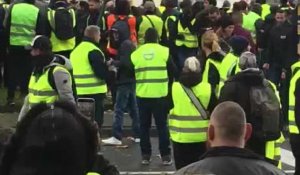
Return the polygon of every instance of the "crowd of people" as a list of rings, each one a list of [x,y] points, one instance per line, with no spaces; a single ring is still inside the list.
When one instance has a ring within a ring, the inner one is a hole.
[[[128,0],[104,1],[96,0],[78,1],[52,0],[49,4],[39,1],[24,0],[13,2],[3,2],[0,7],[0,37],[0,57],[1,61],[0,82],[7,90],[7,106],[15,106],[15,93],[18,88],[25,100],[19,115],[17,130],[4,152],[0,169],[5,174],[19,174],[23,167],[29,168],[27,173],[39,171],[44,174],[59,174],[63,172],[59,166],[67,162],[65,172],[79,175],[91,172],[106,173],[97,166],[99,156],[106,169],[116,174],[116,168],[108,164],[102,156],[97,155],[98,141],[104,121],[104,100],[107,94],[111,94],[114,111],[111,137],[106,139],[102,138],[101,143],[108,145],[122,145],[124,113],[128,112],[132,120],[133,141],[140,144],[141,156],[141,164],[148,166],[151,162],[152,151],[150,137],[150,130],[153,117],[158,132],[159,148],[162,164],[166,166],[172,165],[172,156],[179,174],[205,173],[222,174],[232,174],[232,170],[239,171],[243,174],[281,174],[280,144],[284,142],[283,132],[289,131],[289,137],[296,164],[296,174],[300,174],[299,109],[300,75],[298,57],[297,12],[296,5],[289,1],[282,0],[279,4],[268,4],[263,0],[248,2],[240,1],[231,4],[226,0],[220,9],[214,0],[195,1],[185,0],[179,3],[174,0],[164,0],[158,8],[152,0],[146,0],[138,7]],[[93,117],[94,125],[86,121],[86,117],[75,109],[79,99],[93,99],[95,107]],[[66,151],[66,160],[61,157],[52,157],[56,151]],[[67,126],[67,122],[71,124],[64,131],[55,129]],[[55,102],[64,101],[68,106]],[[43,172],[46,167],[52,170]],[[28,160],[29,155],[35,159]],[[244,169],[252,170],[244,173]],[[217,168],[210,166],[215,163]]]

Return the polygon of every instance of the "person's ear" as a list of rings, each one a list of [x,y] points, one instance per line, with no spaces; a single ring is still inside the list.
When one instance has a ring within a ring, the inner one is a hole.
[[[215,129],[213,125],[209,125],[207,133],[207,135],[208,139],[207,137],[208,142],[210,142],[214,140],[215,136]]]
[[[246,123],[245,130],[245,136],[244,137],[245,143],[249,140],[252,134],[252,125],[250,123]]]

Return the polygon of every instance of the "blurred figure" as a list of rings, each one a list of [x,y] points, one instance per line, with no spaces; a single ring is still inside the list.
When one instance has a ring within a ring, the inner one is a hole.
[[[82,42],[73,50],[70,56],[70,60],[72,64],[73,68],[73,72],[75,81],[77,94],[79,98],[91,98],[95,100],[95,120],[101,130],[103,122],[104,112],[104,106],[103,102],[107,91],[107,86],[105,81],[107,78],[107,69],[105,60],[105,56],[98,46],[100,39],[100,27],[92,25],[85,28],[84,38]]]
[[[251,124],[246,123],[246,115],[243,109],[237,103],[231,102],[225,102],[218,105],[211,114],[210,121],[207,133],[208,137],[208,141],[211,148],[200,158],[200,161],[187,166],[175,173],[175,175],[196,174],[196,173],[205,174],[228,175],[236,174],[251,175],[263,175],[267,174],[284,175],[285,173],[266,161],[264,158],[252,152],[245,149],[245,144],[250,137],[252,132]]]
[[[99,148],[97,140],[97,129],[86,117],[81,115],[77,110],[75,105],[64,102],[60,102],[49,106],[45,104],[40,104],[31,109],[27,115],[21,120],[16,129],[15,133],[6,147],[0,165],[0,173],[8,175],[23,174],[64,175],[68,174],[77,175],[85,175],[89,172],[92,172],[110,175],[117,175],[119,174],[115,167],[108,164],[108,161],[104,159],[102,155],[97,154]]]
[[[191,163],[198,161],[200,156],[206,151],[206,142],[207,138],[206,133],[208,125],[208,115],[213,109],[216,103],[216,98],[214,90],[208,82],[201,81],[200,64],[196,57],[191,57],[186,59],[182,72],[179,78],[179,82],[174,82],[172,88],[172,96],[174,107],[171,109],[168,123],[171,139],[173,143],[173,151],[176,169],[179,169]],[[198,105],[191,100],[193,96],[197,98],[199,105]],[[199,107],[204,110],[200,112]]]
[[[25,1],[13,4],[8,11],[5,19],[4,24],[6,35],[8,37],[7,42],[8,47],[7,70],[8,75],[7,94],[7,105],[15,105],[14,100],[16,88],[19,86],[23,97],[28,93],[28,86],[30,75],[32,71],[32,66],[30,56],[30,51],[26,50],[24,47],[30,44],[33,39],[36,35],[43,34],[44,30],[44,26],[42,25],[43,17],[40,12],[38,8],[34,6],[34,0],[25,0]]]
[[[0,89],[2,86],[6,86],[7,82],[7,76],[6,69],[7,69],[5,64],[6,60],[7,52],[7,41],[4,40],[8,37],[5,36],[5,32],[3,24],[3,23],[4,22],[0,23],[0,38],[2,38],[1,42],[0,43]],[[0,0],[0,21],[4,21],[6,13],[9,7],[9,1]]]
[[[242,27],[246,29],[251,32],[252,36],[255,36],[255,22],[259,19],[261,18],[259,14],[257,14],[254,12],[250,10],[249,11],[249,7],[247,3],[248,2],[242,1],[238,2],[240,3],[240,11],[243,15],[243,23]]]
[[[47,15],[48,19],[47,24],[47,36],[49,36],[51,42],[53,47],[52,48],[54,53],[62,55],[68,58],[69,58],[71,52],[74,48],[76,43],[75,38],[76,31],[75,30],[76,23],[77,21],[75,11],[73,8],[70,8],[66,0],[60,1],[62,0],[56,0],[52,8],[48,10]]]

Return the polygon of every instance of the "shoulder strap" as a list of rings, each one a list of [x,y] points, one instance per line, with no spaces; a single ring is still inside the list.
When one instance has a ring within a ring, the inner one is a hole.
[[[52,66],[49,68],[48,77],[48,81],[51,87],[56,91],[57,91],[57,90],[54,79],[53,73],[56,66]]]
[[[189,88],[185,87],[184,85],[180,83],[185,92],[192,102],[193,104],[196,108],[200,114],[202,119],[205,120],[209,119],[208,118],[207,112],[206,111],[200,101],[196,96],[193,91]]]
[[[155,25],[154,24],[148,15],[145,15],[145,16],[151,24],[154,29],[155,27]]]

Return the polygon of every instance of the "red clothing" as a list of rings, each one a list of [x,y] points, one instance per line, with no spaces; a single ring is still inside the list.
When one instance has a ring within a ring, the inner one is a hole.
[[[233,35],[236,35],[246,37],[244,38],[248,39],[249,43],[251,47],[251,50],[250,51],[255,54],[256,54],[256,46],[252,38],[251,33],[247,30],[243,28],[239,25],[235,25],[234,32],[233,30]]]

